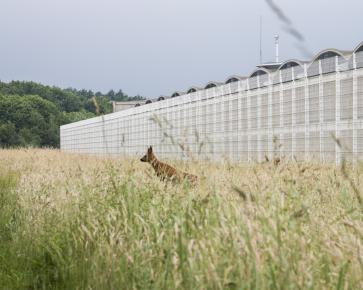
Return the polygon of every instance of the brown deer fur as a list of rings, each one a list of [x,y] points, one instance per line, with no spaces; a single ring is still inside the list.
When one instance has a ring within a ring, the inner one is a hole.
[[[194,185],[196,184],[198,178],[194,175],[180,171],[169,165],[158,160],[153,152],[152,147],[150,146],[147,151],[147,153],[139,160],[141,161],[150,163],[151,165],[154,169],[158,177],[159,177],[163,180],[167,180],[179,182],[186,180],[190,183]]]

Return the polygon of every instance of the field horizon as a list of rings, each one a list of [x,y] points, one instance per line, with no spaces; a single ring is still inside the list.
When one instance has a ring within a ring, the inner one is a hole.
[[[108,158],[66,153],[54,149],[0,149],[0,289],[363,289],[363,216],[362,197],[363,167],[360,163],[354,168],[309,162],[282,162],[277,165],[272,162],[248,164],[182,162],[170,161],[176,167],[200,177],[198,185],[191,188],[186,184],[169,184],[159,180],[150,165],[141,163],[137,158]]]

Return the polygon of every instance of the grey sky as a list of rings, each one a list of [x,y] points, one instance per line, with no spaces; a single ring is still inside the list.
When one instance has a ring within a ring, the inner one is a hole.
[[[264,61],[273,60],[274,52],[273,35],[279,32],[281,40],[280,54],[282,59],[303,57],[294,45],[294,39],[283,31],[280,22],[267,6],[264,0],[86,0],[1,0],[0,19],[1,42],[0,49],[0,79],[5,81],[14,80],[31,80],[50,85],[106,91],[110,89],[120,89],[131,95],[140,94],[146,97],[156,97],[160,95],[168,95],[177,90],[185,90],[194,85],[201,86],[212,80],[223,81],[232,74],[247,75],[253,70],[259,59],[259,16],[263,15],[263,41]],[[363,40],[362,25],[363,0],[274,0],[286,12],[300,32],[304,34],[308,48],[315,53],[324,48],[333,47],[341,49],[351,49]]]

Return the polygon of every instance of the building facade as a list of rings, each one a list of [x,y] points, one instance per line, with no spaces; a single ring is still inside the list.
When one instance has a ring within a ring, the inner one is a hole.
[[[328,49],[321,52],[308,62],[289,60],[277,65],[261,65],[247,77],[233,76],[227,79],[224,83],[210,82],[203,88],[192,87],[185,93],[176,92],[169,98],[118,112],[62,126],[60,130],[62,151],[107,155],[128,155],[141,156],[148,146],[152,145],[156,154],[162,158],[183,159],[249,161],[258,161],[279,156],[301,160],[316,160],[339,163],[343,158],[349,161],[363,159],[363,42],[351,51],[341,51],[334,49]],[[336,142],[335,137],[339,139],[341,146]]]

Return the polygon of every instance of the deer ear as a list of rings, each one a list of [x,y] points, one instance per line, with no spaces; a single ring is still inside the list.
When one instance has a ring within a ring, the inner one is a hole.
[[[153,150],[151,145],[148,149],[148,151],[150,154]]]

